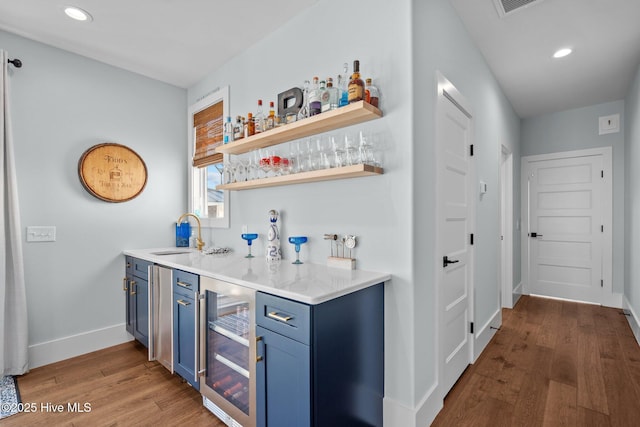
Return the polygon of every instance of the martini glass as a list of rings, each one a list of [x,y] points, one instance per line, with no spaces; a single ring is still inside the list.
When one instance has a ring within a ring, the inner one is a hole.
[[[292,264],[303,264],[299,259],[300,246],[308,241],[306,236],[293,236],[288,238],[289,243],[293,244],[295,245],[296,257],[296,261],[292,262]]]
[[[248,255],[244,257],[247,258],[251,258],[255,257],[251,254],[251,251],[252,241],[258,238],[258,234],[256,233],[244,233],[242,234],[241,235],[242,239],[246,240],[248,245]]]

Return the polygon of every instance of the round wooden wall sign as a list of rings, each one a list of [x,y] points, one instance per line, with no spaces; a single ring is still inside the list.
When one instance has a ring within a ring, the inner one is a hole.
[[[147,179],[147,171],[145,163],[137,153],[125,146],[113,143],[102,143],[94,146],[84,152],[79,161],[78,172],[82,184],[89,193],[102,200],[110,202],[122,202],[130,200],[138,196],[144,189]]]

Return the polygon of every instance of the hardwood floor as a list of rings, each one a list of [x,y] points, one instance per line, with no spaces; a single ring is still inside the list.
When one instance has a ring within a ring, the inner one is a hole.
[[[640,425],[640,349],[621,310],[577,303],[523,296],[513,310],[503,310],[503,325],[474,365],[470,365],[445,399],[444,406],[432,426],[615,426],[628,427]]]
[[[474,365],[470,365],[445,400],[444,407],[434,422],[433,426],[620,426],[627,427],[640,425],[640,349],[621,310],[581,304],[523,296],[513,310],[503,310],[503,325]],[[223,423],[203,407],[199,393],[157,363],[146,361],[146,349],[135,341],[35,369],[17,380],[23,403],[36,405],[37,412],[17,414],[1,421],[1,426],[120,426],[143,425],[166,426],[180,425],[224,427]],[[91,412],[74,413],[67,410],[67,403],[91,404]],[[46,412],[41,408],[48,403],[64,405],[64,412]]]
[[[2,427],[19,426],[129,426],[139,425],[170,426],[181,425],[227,427],[203,406],[200,394],[176,375],[172,374],[157,362],[148,362],[146,348],[136,342],[131,342],[35,369],[17,379],[22,401],[30,409],[35,407],[35,412],[17,414],[1,421]],[[90,405],[90,412],[70,412],[67,405],[77,403],[83,410],[85,402]],[[63,405],[62,411],[53,412],[55,405]]]

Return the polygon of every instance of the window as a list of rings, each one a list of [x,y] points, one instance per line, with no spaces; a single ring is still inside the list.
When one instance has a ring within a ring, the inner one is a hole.
[[[195,213],[201,220],[203,227],[229,228],[229,192],[214,189],[222,182],[222,168],[223,156],[214,152],[215,147],[222,143],[222,130],[224,117],[229,115],[228,99],[229,95],[229,87],[224,87],[213,92],[191,106],[188,115],[189,137],[188,167],[189,173],[189,212]]]

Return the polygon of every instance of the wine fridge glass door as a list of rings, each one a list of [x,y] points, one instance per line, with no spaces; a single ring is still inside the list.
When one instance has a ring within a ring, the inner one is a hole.
[[[203,352],[201,365],[204,369],[204,380],[201,384],[201,393],[228,416],[243,426],[255,426],[255,363],[256,359],[255,342],[255,322],[254,309],[255,291],[212,279],[201,278],[201,292],[204,296],[204,305],[201,315],[204,319],[201,339]]]

